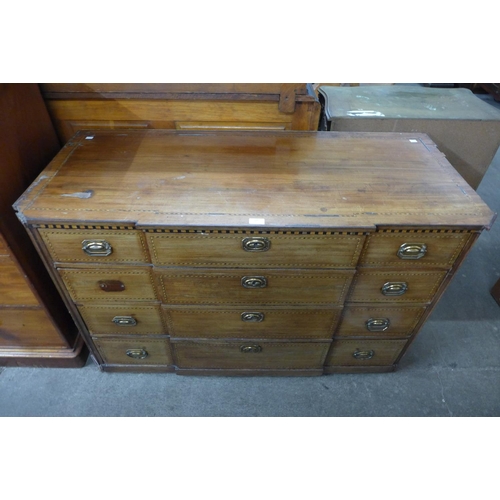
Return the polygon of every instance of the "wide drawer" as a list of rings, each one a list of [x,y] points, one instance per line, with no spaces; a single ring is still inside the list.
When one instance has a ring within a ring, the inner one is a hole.
[[[388,336],[409,337],[417,325],[426,309],[425,307],[389,307],[357,306],[349,305],[344,308],[341,321],[334,337],[381,337]]]
[[[256,339],[289,338],[317,338],[330,339],[341,312],[341,308],[325,309],[278,309],[260,306],[243,308],[212,308],[204,307],[196,308],[164,306],[163,311],[167,321],[170,337],[193,338],[252,338]]]
[[[394,364],[408,340],[359,340],[334,340],[325,362],[325,366],[385,366]]]
[[[264,267],[333,268],[344,268],[355,267],[364,241],[364,235],[335,234],[330,235],[290,234],[256,234],[241,232],[234,232],[206,231],[208,232],[184,233],[180,232],[164,233],[148,232],[146,235],[152,258],[154,264],[161,266],[218,267]]]
[[[2,256],[0,259],[0,305],[22,305],[35,306],[39,304],[37,299],[31,290],[25,278],[19,269],[9,256]]]
[[[87,263],[149,263],[149,257],[141,231],[133,230],[113,230],[108,231],[104,230],[66,229],[38,229],[39,233],[44,241],[53,261],[60,263],[74,263],[78,262]]]
[[[56,349],[67,348],[67,344],[63,340],[43,309],[12,308],[0,308],[0,348],[19,348]]]
[[[152,334],[167,334],[159,305],[140,305],[131,303],[126,305],[118,304],[108,305],[85,304],[77,307],[91,334],[106,335]]]
[[[453,264],[470,237],[470,233],[410,231],[396,232],[388,231],[369,235],[360,258],[360,266],[402,266],[410,268],[419,267],[440,267],[451,268]]]
[[[167,338],[157,339],[133,337],[134,338],[101,338],[93,337],[93,341],[103,359],[105,364],[120,365],[173,365],[169,341]]]
[[[363,269],[355,276],[348,300],[350,302],[405,303],[417,302],[424,303],[431,302],[436,292],[448,271],[431,271],[387,270],[383,271],[377,270],[369,270]]]
[[[318,369],[322,367],[331,342],[287,342],[241,341],[204,341],[172,340],[172,346],[176,363],[179,368],[230,369]]]
[[[313,305],[341,305],[352,278],[354,271],[315,272],[315,271],[302,272],[259,270],[227,270],[213,271],[207,270],[198,272],[193,270],[177,271],[156,269],[166,304],[246,305]]]
[[[149,268],[128,268],[105,268],[101,270],[73,269],[62,269],[58,270],[73,300],[77,302],[84,301],[154,301],[158,300],[153,281],[151,272]]]

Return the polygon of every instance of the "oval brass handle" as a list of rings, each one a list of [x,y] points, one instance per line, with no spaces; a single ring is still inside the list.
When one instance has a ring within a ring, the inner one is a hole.
[[[427,246],[423,243],[403,243],[400,247],[396,255],[401,259],[412,260],[416,260],[424,257],[427,251]]]
[[[367,330],[373,332],[378,332],[385,331],[389,328],[390,324],[390,320],[387,318],[369,318],[365,323]]]
[[[125,286],[122,281],[116,280],[99,280],[98,283],[101,290],[107,292],[120,292],[125,290]]]
[[[408,284],[405,282],[388,282],[383,285],[381,289],[381,293],[386,296],[396,296],[403,295],[408,289]]]
[[[116,324],[118,326],[136,326],[137,324],[137,320],[131,316],[115,316],[112,320],[112,322]]]
[[[241,345],[240,347],[240,351],[243,353],[258,353],[262,351],[262,347],[261,346],[256,344],[251,344],[253,345]]]
[[[111,254],[113,250],[111,246],[107,241],[103,240],[83,240],[82,243],[82,250],[87,254],[91,256],[107,256]]]
[[[267,285],[267,280],[265,277],[259,276],[246,276],[241,279],[241,283],[243,287],[255,289],[256,288],[265,288]]]
[[[241,317],[242,321],[247,322],[261,322],[263,321],[265,316],[264,313],[258,312],[242,312]]]
[[[373,350],[365,351],[356,350],[353,354],[354,359],[367,360],[371,359],[374,357],[375,353]]]
[[[148,357],[149,353],[144,349],[130,349],[126,351],[126,355],[134,359],[144,359]]]
[[[242,240],[242,246],[245,251],[254,252],[262,252],[270,250],[271,243],[269,239],[264,237],[247,237]]]

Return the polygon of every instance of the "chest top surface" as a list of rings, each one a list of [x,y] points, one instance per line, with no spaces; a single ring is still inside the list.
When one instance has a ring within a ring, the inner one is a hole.
[[[173,226],[300,227],[331,228],[374,228],[378,226],[466,226],[472,228],[488,228],[495,216],[437,149],[427,135],[418,133],[280,132],[184,132],[161,130],[131,131],[80,131],[65,146],[15,205],[19,213],[28,222],[87,223],[98,222],[135,224],[139,227],[163,225]]]

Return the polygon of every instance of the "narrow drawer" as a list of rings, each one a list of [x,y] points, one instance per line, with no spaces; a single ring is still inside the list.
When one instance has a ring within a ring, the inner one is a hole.
[[[22,305],[35,306],[39,304],[38,300],[31,290],[24,276],[14,262],[9,256],[2,256],[0,259],[0,305]]]
[[[110,305],[85,304],[77,307],[91,334],[106,335],[155,334],[167,334],[163,321],[160,306],[156,305],[120,304]]]
[[[387,232],[375,233],[368,236],[360,258],[360,266],[396,266],[412,268],[419,267],[438,267],[451,268],[464,246],[470,238],[470,233],[436,232],[427,232],[410,231],[406,232]]]
[[[326,360],[325,366],[385,366],[394,364],[408,340],[334,340]]]
[[[165,303],[170,304],[243,305],[247,307],[250,303],[254,306],[261,305],[338,305],[342,303],[355,271],[337,271],[328,273],[311,271],[305,272],[296,272],[260,270],[227,270],[213,271],[207,270],[198,272],[190,270],[183,271],[161,270],[156,269],[160,281]]]
[[[119,302],[124,301],[157,301],[157,297],[150,269],[146,268],[105,268],[101,270],[73,269],[62,269],[58,270],[73,300],[77,302],[94,300]]]
[[[335,337],[381,337],[388,336],[409,337],[412,333],[426,309],[425,307],[380,307],[366,306],[368,307],[350,305],[345,307],[339,327],[335,334]]]
[[[44,241],[53,261],[59,263],[74,263],[78,262],[87,263],[149,263],[149,256],[141,231],[133,230],[112,230],[108,231],[102,230],[38,229],[39,233]]]
[[[311,339],[316,338],[331,339],[332,335],[340,314],[341,308],[323,309],[275,309],[259,306],[242,308],[187,308],[164,306],[163,310],[168,326],[168,330],[171,337],[189,338],[238,338],[271,339],[276,338]]]
[[[67,344],[61,337],[55,328],[44,310],[40,309],[14,308],[0,308],[0,348],[17,348],[56,349],[67,348]]]
[[[318,369],[322,367],[331,342],[288,342],[240,341],[204,341],[172,340],[172,346],[176,363],[179,368],[230,369]]]
[[[412,271],[394,270],[390,271],[370,270],[363,269],[355,276],[348,302],[357,302],[396,303],[409,303],[413,302],[426,303],[431,302],[436,292],[446,275],[448,271]]]
[[[118,365],[163,365],[167,366],[173,364],[172,359],[169,340],[165,338],[161,339],[152,339],[147,337],[141,338],[101,338],[93,337],[93,341],[103,359],[105,364]]]
[[[146,235],[152,258],[154,264],[161,266],[218,267],[263,267],[286,268],[290,267],[307,268],[344,268],[355,267],[365,238],[363,235],[338,234],[334,235],[283,234],[265,234],[237,233],[210,231],[194,233],[162,233],[148,232]]]

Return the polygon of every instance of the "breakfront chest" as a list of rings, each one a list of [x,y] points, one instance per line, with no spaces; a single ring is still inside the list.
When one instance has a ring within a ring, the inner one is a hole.
[[[377,372],[393,370],[409,346],[478,235],[493,222],[494,215],[424,134],[301,132],[188,132],[152,130],[148,131],[86,131],[76,133],[15,206],[99,365],[105,370],[140,371],[173,371],[184,374],[225,374],[312,375],[337,372]]]

